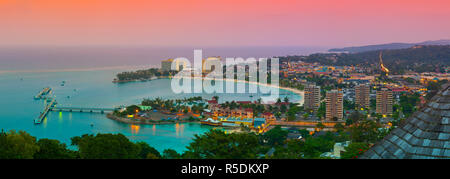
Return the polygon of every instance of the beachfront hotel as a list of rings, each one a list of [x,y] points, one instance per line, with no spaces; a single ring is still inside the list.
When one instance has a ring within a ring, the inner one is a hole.
[[[215,70],[215,66],[211,66],[211,69],[208,70],[206,67],[205,63],[211,63],[208,65],[210,65],[218,63],[222,62],[221,61],[221,57],[209,57],[205,59],[202,59],[202,73],[208,73]]]
[[[342,120],[343,118],[343,92],[341,91],[336,90],[332,90],[326,93],[326,120],[328,120],[328,121],[337,119],[338,120]]]
[[[174,60],[172,59],[169,59],[161,61],[161,70],[164,71],[171,71],[171,67],[172,63]],[[176,70],[174,71],[180,71],[186,68],[187,64],[184,62],[176,61],[177,65],[176,63]]]

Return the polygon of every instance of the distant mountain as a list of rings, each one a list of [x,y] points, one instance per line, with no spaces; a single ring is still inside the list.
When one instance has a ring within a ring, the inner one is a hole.
[[[340,52],[357,53],[371,51],[385,50],[404,49],[419,45],[450,45],[450,40],[437,40],[435,41],[428,41],[417,43],[392,43],[386,44],[372,45],[364,46],[352,47],[338,48],[330,49],[329,52]]]

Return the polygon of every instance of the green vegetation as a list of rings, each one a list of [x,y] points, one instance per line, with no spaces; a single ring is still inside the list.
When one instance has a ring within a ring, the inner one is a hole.
[[[416,106],[420,100],[420,98],[419,100],[420,94],[416,93],[412,94],[404,94],[400,96],[400,99],[399,103],[400,109],[406,117],[406,118],[416,111]]]
[[[72,145],[77,146],[78,150],[77,151],[69,150],[65,144],[61,143],[57,140],[49,139],[40,139],[36,142],[36,138],[23,131],[17,132],[13,130],[7,132],[0,132],[0,159],[134,159],[157,158],[161,158],[161,156],[157,150],[143,142],[134,143],[132,142],[122,134],[108,134],[86,135],[72,138]]]
[[[270,146],[274,146],[283,144],[283,143],[287,136],[288,132],[287,130],[282,130],[280,126],[277,126],[271,130],[267,131],[262,137],[264,141],[265,139]]]
[[[366,149],[365,147],[387,134],[382,131],[378,130],[379,125],[372,121],[362,121],[349,127],[341,126],[339,132],[327,132],[320,135],[310,136],[307,130],[298,130],[297,133],[303,137],[301,140],[297,139],[287,140],[288,131],[280,127],[276,127],[261,136],[254,133],[235,133],[227,134],[223,131],[219,130],[211,130],[201,135],[196,135],[190,145],[185,148],[188,150],[181,154],[171,149],[164,150],[161,155],[156,149],[143,142],[132,142],[122,134],[108,134],[84,135],[72,138],[72,145],[76,146],[78,150],[69,150],[66,145],[56,140],[48,139],[41,139],[36,142],[36,138],[22,131],[18,132],[12,131],[0,133],[0,159],[117,159],[230,159],[283,158],[322,158],[320,154],[331,151],[335,142],[344,142],[350,140],[356,144],[350,146],[344,156],[348,158],[355,158],[358,154],[359,149]],[[273,150],[272,154],[267,155],[270,150]]]
[[[181,159],[181,155],[176,152],[175,150],[171,149],[167,149],[163,151],[163,157],[161,158],[166,159]]]
[[[433,82],[434,81],[429,82],[427,86],[425,87],[428,89],[428,93],[426,97],[427,100],[430,100],[433,96],[437,94],[437,92],[443,87],[441,86],[445,84],[449,81],[447,80],[439,80],[441,81]]]
[[[183,154],[183,158],[196,159],[249,159],[256,158],[257,150],[259,146],[258,138],[255,134],[247,133],[238,133],[226,134],[222,131],[216,130],[212,130],[202,135],[196,135],[191,144],[187,147],[188,151]]]
[[[319,107],[317,113],[317,117],[322,118],[324,118],[326,114],[326,103],[324,102],[322,102]]]
[[[416,48],[399,49],[395,50],[383,50],[383,61],[389,68],[392,74],[403,74],[405,71],[410,70],[421,73],[422,72],[437,72],[445,73],[445,67],[450,66],[450,46],[421,46]],[[309,63],[317,62],[323,65],[344,66],[344,65],[348,66],[352,65],[354,66],[371,67],[371,65],[379,63],[379,50],[349,54],[343,53],[324,53],[314,54],[307,56],[294,56],[280,57],[280,62],[287,61],[288,59],[292,61],[299,60]]]
[[[370,145],[367,143],[363,143],[353,142],[355,143],[351,143],[348,147],[346,147],[344,152],[341,153],[341,158],[344,159],[355,159],[357,158],[370,148]]]
[[[78,153],[80,158],[85,159],[134,159],[138,158],[141,149],[140,146],[129,141],[124,135],[120,134],[107,134],[87,135],[87,134],[80,137],[72,137],[72,145],[75,145],[79,148]]]
[[[153,109],[161,110],[173,113],[178,112],[188,113],[189,108],[187,104],[193,104],[190,109],[194,112],[199,113],[203,111],[206,107],[205,103],[200,102],[198,103],[193,103],[203,100],[202,97],[192,97],[190,98],[181,99],[173,100],[164,100],[160,98],[150,99],[144,99],[141,103],[142,106],[150,106],[152,110]],[[137,111],[141,111],[140,107],[136,105],[130,105],[125,108],[125,110],[121,111],[114,111],[114,115],[121,117],[126,117],[124,116],[136,114]]]
[[[74,159],[78,157],[76,152],[67,149],[66,144],[62,143],[61,144],[58,140],[48,139],[41,139],[36,143],[39,147],[39,151],[38,151],[34,154],[34,158],[37,159]]]
[[[23,131],[15,132],[17,131],[12,130],[8,132],[3,132],[3,130],[0,134],[0,159],[32,159],[34,156],[39,150],[39,146],[36,142],[36,138]]]
[[[381,125],[372,120],[364,120],[353,124],[352,126],[348,128],[348,132],[350,133],[350,138],[352,142],[374,143],[385,136],[385,134],[383,130],[379,129],[383,127]]]
[[[172,73],[170,72],[159,72],[159,70],[155,68],[150,68],[152,69],[143,70],[139,70],[131,72],[123,72],[116,75],[117,76],[117,80],[122,81],[126,81],[143,80],[147,80],[152,78],[153,77],[166,77],[170,75]]]
[[[355,103],[353,101],[347,100],[344,99],[343,104],[344,110],[351,110],[356,108]]]

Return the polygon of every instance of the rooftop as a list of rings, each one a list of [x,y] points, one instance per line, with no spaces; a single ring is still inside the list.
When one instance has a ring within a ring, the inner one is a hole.
[[[404,121],[399,127],[395,129],[381,141],[376,144],[364,154],[360,158],[371,159],[450,159],[450,83],[447,83],[439,93],[431,99],[429,103],[422,109],[416,112],[409,118]]]

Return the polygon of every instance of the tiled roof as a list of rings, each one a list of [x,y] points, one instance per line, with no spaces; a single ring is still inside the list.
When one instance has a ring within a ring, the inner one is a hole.
[[[444,90],[440,91],[437,95],[433,97],[427,105],[422,109],[414,113],[410,118],[406,119],[402,125],[395,129],[381,141],[376,144],[360,157],[364,159],[425,159],[450,159],[450,82],[444,86]]]

